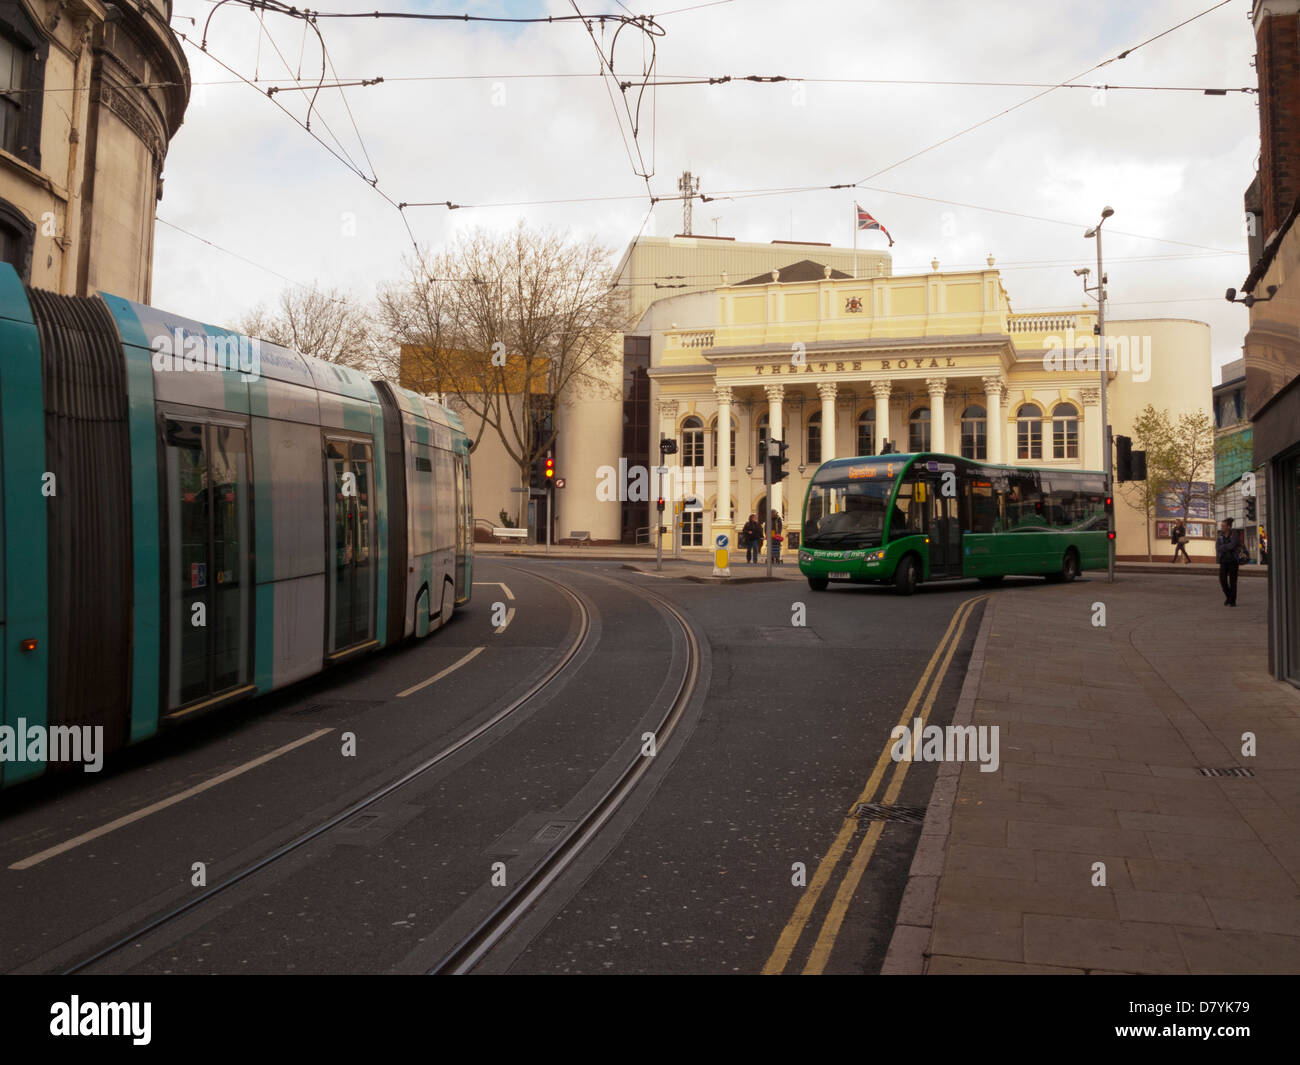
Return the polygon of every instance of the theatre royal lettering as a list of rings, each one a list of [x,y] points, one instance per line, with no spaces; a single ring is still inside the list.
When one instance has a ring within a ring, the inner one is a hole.
[[[942,368],[958,366],[955,359],[949,356],[940,361],[939,357],[924,357],[872,360],[861,360],[812,363],[807,363],[802,366],[803,373],[823,373],[862,372],[865,364],[870,373],[872,364],[877,364],[880,370],[894,370]],[[753,370],[756,375],[768,374],[777,375],[784,373],[792,375],[800,372],[801,366],[774,363],[767,365],[754,365]]]

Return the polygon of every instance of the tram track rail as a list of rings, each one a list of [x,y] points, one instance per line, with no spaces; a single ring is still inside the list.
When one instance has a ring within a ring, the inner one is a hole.
[[[483,919],[431,968],[426,971],[428,975],[462,975],[470,973],[512,931],[597,836],[627,800],[650,769],[655,759],[639,753],[571,829],[506,895]],[[656,757],[677,729],[695,693],[701,670],[702,654],[699,640],[685,616],[663,597],[620,581],[620,585],[644,600],[652,602],[677,623],[685,641],[686,659],[679,685],[654,731]]]
[[[452,742],[396,778],[378,787],[319,824],[299,834],[260,858],[194,896],[165,910],[60,971],[63,976],[80,973],[205,905],[331,831],[453,757],[495,728],[545,692],[570,666],[586,644],[591,632],[591,612],[582,596],[561,581],[530,571],[528,575],[555,587],[575,605],[578,615],[578,631],[554,664],[536,681],[491,717],[466,731]]]

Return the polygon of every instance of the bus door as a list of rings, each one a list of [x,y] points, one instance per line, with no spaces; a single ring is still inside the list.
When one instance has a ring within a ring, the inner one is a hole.
[[[937,474],[926,478],[924,485],[929,502],[927,529],[930,541],[930,572],[932,577],[962,575],[961,545],[962,529],[959,517],[956,478],[949,477],[952,494],[944,495],[944,474]]]

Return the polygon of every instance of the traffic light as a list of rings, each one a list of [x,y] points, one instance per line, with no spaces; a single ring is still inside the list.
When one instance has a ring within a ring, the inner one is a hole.
[[[789,474],[785,467],[788,461],[786,455],[789,445],[784,440],[771,440],[769,446],[768,462],[769,466],[769,484],[774,485],[785,479]]]
[[[665,509],[665,498],[661,495],[657,500],[657,509],[661,514]]]
[[[1247,521],[1252,522],[1256,521],[1256,502],[1255,498],[1247,498],[1245,501],[1245,517]]]
[[[1115,532],[1113,528],[1114,501],[1112,495],[1108,494],[1104,497],[1104,503],[1107,520],[1107,531],[1109,540],[1115,540]]]
[[[1147,480],[1147,451],[1131,451],[1131,475],[1133,480],[1138,481],[1143,481]]]
[[[665,455],[676,454],[678,450],[677,441],[672,438],[666,438],[660,440],[659,444],[661,455]]]
[[[553,483],[555,476],[555,466],[554,459],[548,454],[545,460],[544,467],[544,477],[547,483]]]
[[[1125,482],[1134,480],[1132,466],[1131,438],[1126,436],[1118,435],[1115,438],[1116,455],[1115,478],[1117,482]]]

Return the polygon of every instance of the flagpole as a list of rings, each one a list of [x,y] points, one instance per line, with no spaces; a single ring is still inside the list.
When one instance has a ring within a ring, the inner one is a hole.
[[[857,243],[857,234],[858,230],[857,221],[857,206],[854,202],[851,206],[854,241],[854,261],[853,276],[856,281],[858,276]]]

